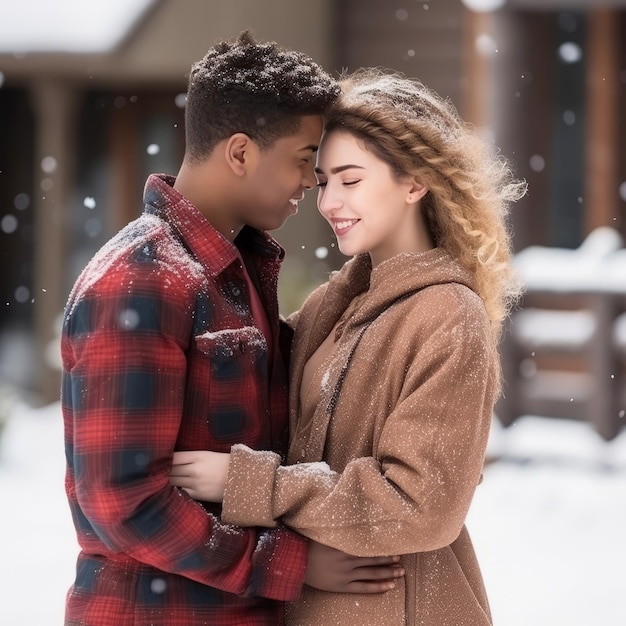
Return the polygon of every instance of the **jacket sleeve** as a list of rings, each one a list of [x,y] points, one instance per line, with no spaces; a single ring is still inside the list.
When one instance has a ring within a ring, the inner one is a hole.
[[[466,311],[447,323],[433,329],[423,349],[428,359],[418,353],[408,367],[400,400],[387,416],[375,456],[352,459],[341,473],[333,472],[322,462],[280,467],[277,455],[258,453],[238,445],[233,450],[224,504],[224,519],[243,525],[257,524],[271,526],[279,521],[316,541],[358,556],[388,555],[435,550],[452,543],[461,531],[475,490],[480,480],[491,421],[497,370],[486,320],[482,323],[485,311]],[[249,496],[257,494],[251,507]]]
[[[303,584],[307,551],[306,540],[281,527],[270,531],[237,528],[224,522],[167,482],[184,406],[186,379],[186,346],[182,338],[191,334],[192,305],[171,286],[172,293],[137,277],[121,287],[111,285],[117,278],[113,278],[69,305],[61,342],[64,361],[62,405],[66,423],[66,452],[68,467],[68,495],[83,547],[102,550],[101,541],[111,553],[122,554],[164,571],[174,573],[234,594],[260,596],[280,600],[297,599]]]

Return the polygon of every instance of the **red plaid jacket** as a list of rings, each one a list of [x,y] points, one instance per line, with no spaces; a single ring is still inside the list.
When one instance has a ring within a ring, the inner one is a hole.
[[[67,596],[66,624],[121,626],[128,624],[184,626],[200,624],[276,624],[281,622],[282,602],[299,596],[306,564],[306,541],[288,530],[243,529],[220,523],[218,507],[193,501],[186,493],[168,484],[173,450],[204,449],[227,452],[234,442],[284,453],[287,441],[286,371],[278,349],[279,322],[276,289],[282,250],[268,235],[245,227],[236,242],[266,308],[273,333],[274,357],[268,360],[267,342],[253,320],[247,285],[235,247],[216,232],[203,216],[172,187],[173,178],[151,176],[145,186],[145,211],[99,251],[78,278],[66,307],[62,337],[63,376],[62,395],[67,465],[66,489],[80,546],[76,579]]]

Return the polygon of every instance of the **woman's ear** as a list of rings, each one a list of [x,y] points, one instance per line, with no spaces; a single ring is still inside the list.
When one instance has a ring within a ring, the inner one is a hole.
[[[225,144],[224,153],[226,163],[236,175],[241,176],[245,175],[253,163],[257,147],[250,137],[244,133],[236,133],[229,137]]]
[[[411,204],[415,203],[422,199],[428,192],[428,188],[424,185],[420,183],[415,180],[413,180],[410,187],[409,192],[406,197],[406,201]]]

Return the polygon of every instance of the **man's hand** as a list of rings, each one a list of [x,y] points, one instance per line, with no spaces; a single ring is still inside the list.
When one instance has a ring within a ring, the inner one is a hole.
[[[395,579],[404,576],[404,570],[398,563],[400,556],[382,557],[355,557],[321,544],[310,541],[308,553],[308,561],[305,579],[305,583],[310,586],[324,591],[350,593],[382,593],[394,588],[396,583]]]
[[[182,451],[173,453],[173,464],[169,479],[170,484],[183,488],[193,499],[210,502],[222,502],[227,478],[231,454],[206,451]]]

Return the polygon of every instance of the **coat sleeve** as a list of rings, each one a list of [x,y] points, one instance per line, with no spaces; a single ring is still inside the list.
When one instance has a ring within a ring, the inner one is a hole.
[[[481,475],[492,415],[497,372],[485,311],[462,311],[432,330],[423,348],[428,359],[418,353],[408,367],[400,399],[386,418],[375,456],[357,458],[349,462],[342,473],[333,472],[322,462],[280,467],[276,455],[255,452],[238,445],[233,451],[224,503],[224,519],[244,525],[257,524],[272,526],[279,521],[316,541],[355,555],[364,556],[399,554],[435,550],[452,543],[460,533]],[[251,507],[249,496],[257,493]]]
[[[267,531],[252,528],[242,529],[226,524],[167,481],[183,412],[186,378],[186,349],[182,337],[191,333],[191,305],[181,292],[168,295],[140,275],[120,287],[115,275],[67,307],[62,340],[64,365],[62,403],[66,427],[66,444],[68,497],[84,551],[108,550],[110,555],[127,555],[140,562],[237,595],[256,595],[279,600],[297,599],[303,583],[306,563],[306,540],[283,528]]]

